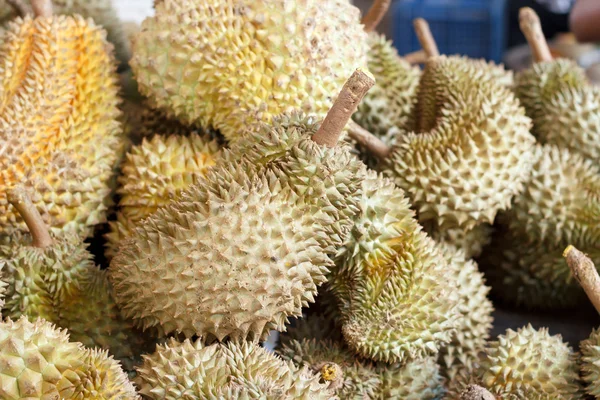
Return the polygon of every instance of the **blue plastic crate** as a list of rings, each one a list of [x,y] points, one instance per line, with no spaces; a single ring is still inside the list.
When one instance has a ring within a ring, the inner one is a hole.
[[[506,0],[396,0],[393,6],[393,42],[401,55],[415,51],[421,48],[413,28],[413,20],[421,16],[428,22],[439,49],[440,53],[449,55],[458,54],[500,62],[502,58],[505,42]]]

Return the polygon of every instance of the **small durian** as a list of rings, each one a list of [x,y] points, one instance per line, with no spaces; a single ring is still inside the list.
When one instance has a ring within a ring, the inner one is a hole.
[[[539,19],[531,8],[523,8],[520,12],[521,29],[529,41],[535,62],[532,67],[519,73],[516,80],[515,91],[533,122],[532,132],[541,144],[550,144],[576,152],[597,163],[600,158],[600,118],[597,111],[600,107],[600,90],[588,81],[585,71],[574,60],[562,59],[553,60],[542,31]]]
[[[529,400],[540,399],[555,399],[574,400],[583,398],[583,391],[579,379],[577,356],[569,346],[563,342],[560,335],[550,336],[546,328],[536,329],[529,325],[515,331],[508,329],[504,335],[500,335],[497,341],[490,342],[481,361],[479,373],[483,386],[501,399]]]
[[[154,108],[164,109],[185,123],[219,130],[228,141],[234,141],[245,131],[253,128],[258,122],[269,123],[274,116],[297,109],[322,120],[347,78],[358,67],[366,66],[367,36],[359,19],[360,11],[347,0],[307,0],[300,2],[281,0],[256,1],[252,0],[208,1],[175,0],[159,2],[155,9],[155,15],[146,19],[134,42],[131,64],[142,94],[150,99]]]
[[[59,236],[49,233],[36,209],[22,189],[15,189],[9,193],[9,199],[30,227],[31,235],[15,235],[5,258],[0,259],[0,269],[8,285],[3,316],[16,319],[23,315],[33,320],[40,317],[68,330],[72,340],[80,342],[89,347],[97,347],[110,350],[115,357],[127,363],[126,367],[131,367],[130,362],[152,343],[134,328],[132,323],[122,318],[114,300],[106,273],[94,265],[92,255],[86,250],[81,238],[73,234],[64,233]]]
[[[230,341],[226,344],[214,344],[206,347],[200,339],[194,342],[187,339],[182,343],[171,338],[166,344],[157,346],[156,353],[144,356],[144,364],[138,368],[136,381],[140,393],[148,399],[164,400],[195,399],[258,399],[273,400],[284,399],[315,400],[320,399],[327,400],[335,398],[326,385],[319,383],[319,377],[311,373],[307,368],[301,369],[295,367],[293,363],[285,361],[256,344],[249,342],[238,342]]]
[[[359,212],[349,239],[335,257],[336,267],[332,272],[329,284],[339,303],[339,316],[345,341],[351,349],[363,357],[379,361],[394,363],[436,354],[439,349],[451,341],[458,321],[456,280],[448,276],[446,266],[433,241],[422,232],[403,192],[394,185],[392,181],[371,171],[364,180]]]
[[[203,179],[207,169],[212,166],[219,157],[220,148],[216,141],[192,132],[189,136],[170,135],[166,136],[157,135],[149,139],[144,138],[141,144],[130,149],[121,167],[121,173],[118,179],[118,187],[117,192],[120,196],[117,220],[109,222],[111,232],[106,235],[107,241],[107,256],[112,257],[116,252],[120,241],[131,235],[132,230],[136,223],[153,213],[160,207],[176,199],[183,190]]]
[[[581,356],[581,364],[582,378],[586,385],[586,393],[598,399],[600,398],[600,330],[594,329],[590,335],[589,338],[581,342],[580,346]]]
[[[0,324],[0,396],[3,400],[38,399],[57,399],[74,400],[85,399],[108,400],[139,400],[135,388],[117,362],[104,351],[86,349],[81,343],[69,341],[69,336],[66,331],[56,328],[50,323],[42,319],[30,323],[25,316],[15,321],[8,319]]]
[[[514,198],[512,206],[501,218],[502,223],[508,227],[509,231],[539,243],[546,243],[550,248],[559,247],[558,253],[569,243],[587,249],[600,247],[600,168],[576,153],[550,145],[537,145],[531,156],[533,163],[529,176],[525,181],[525,190]]]
[[[19,18],[10,23],[0,46],[0,112],[0,217],[0,232],[25,231],[27,226],[6,200],[6,190],[24,181],[36,194],[33,201],[52,231],[70,231],[87,236],[92,233],[94,225],[105,221],[115,169],[125,150],[126,143],[120,121],[118,86],[111,46],[105,39],[105,32],[90,20],[85,20],[80,16],[55,16],[45,14],[34,17]],[[33,0],[44,10],[50,0]]]
[[[426,223],[422,225],[425,232],[436,242],[455,247],[462,250],[465,254],[465,258],[478,258],[482,253],[484,248],[491,242],[493,229],[489,224],[481,224],[477,225],[472,229],[468,231],[458,228],[452,228],[441,230],[431,223]]]

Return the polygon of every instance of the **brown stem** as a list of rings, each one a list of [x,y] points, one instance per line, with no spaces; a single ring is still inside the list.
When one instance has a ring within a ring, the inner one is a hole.
[[[7,199],[19,213],[28,227],[33,240],[33,247],[46,248],[53,243],[46,225],[45,225],[40,214],[23,187],[15,187],[7,191]]]
[[[364,26],[365,32],[370,32],[374,31],[387,12],[391,3],[391,0],[374,0],[373,4],[367,13],[363,18],[361,22]]]
[[[440,54],[436,43],[431,32],[429,25],[423,18],[416,18],[413,22],[414,28],[421,46],[428,58],[439,56]]]
[[[375,83],[374,77],[368,71],[358,68],[346,82],[333,105],[330,109],[317,132],[313,135],[312,140],[321,145],[324,145],[331,148],[335,147],[344,128],[357,108],[360,102],[368,91]]]
[[[522,7],[519,12],[519,20],[520,28],[527,40],[531,49],[534,60],[537,62],[551,61],[553,59],[549,48],[543,33],[538,15],[536,14],[534,10],[528,7]]]
[[[570,268],[573,275],[582,287],[593,305],[600,314],[600,277],[596,268],[592,260],[586,255],[570,244],[564,251],[562,256],[566,258],[567,263]]]
[[[53,6],[51,0],[31,0],[31,5],[33,9],[34,14],[36,17],[51,18],[53,14]]]
[[[426,62],[428,57],[427,56],[423,49],[413,52],[409,53],[403,56],[403,57],[408,63],[413,64],[419,64],[424,63]]]
[[[460,400],[495,400],[496,397],[486,389],[478,385],[470,385],[461,393]]]
[[[380,160],[387,158],[391,151],[390,147],[370,132],[352,120],[349,124],[349,136],[357,142]]]
[[[23,2],[23,0],[6,0],[9,5],[14,9],[19,17],[24,17],[27,15],[28,11],[27,7]]]

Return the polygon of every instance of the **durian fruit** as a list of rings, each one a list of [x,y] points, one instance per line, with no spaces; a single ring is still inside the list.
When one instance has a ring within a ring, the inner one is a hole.
[[[436,248],[435,243],[422,232],[401,189],[396,188],[391,180],[370,172],[364,180],[359,215],[356,219],[349,239],[336,256],[336,269],[332,271],[329,284],[339,303],[340,322],[345,341],[351,349],[363,357],[379,361],[394,363],[436,354],[440,348],[451,341],[458,321],[456,280],[448,276],[446,264]]]
[[[434,357],[428,357],[421,359],[411,360],[402,365],[400,364],[393,364],[377,363],[376,371],[381,375],[382,383],[378,398],[380,400],[394,399],[417,400],[434,400],[442,398],[444,391],[442,383],[442,378],[439,373],[439,367]]]
[[[286,362],[253,342],[238,342],[231,341],[226,344],[214,344],[206,347],[200,340],[193,342],[187,339],[181,343],[171,338],[165,345],[158,345],[155,354],[144,355],[144,364],[139,368],[136,380],[140,393],[148,399],[174,400],[183,399],[234,399],[265,399],[269,400],[286,399],[330,399],[334,397],[324,384],[319,384],[319,378],[306,369],[298,369],[290,362]]]
[[[583,393],[579,378],[577,356],[569,346],[563,342],[560,335],[550,336],[546,328],[536,329],[529,325],[515,331],[508,329],[504,335],[500,335],[497,340],[488,344],[485,356],[481,361],[479,374],[482,378],[482,385],[501,399],[521,399],[525,400],[540,399],[561,399],[570,400],[583,398]]]
[[[439,249],[446,264],[448,273],[455,276],[451,277],[458,282],[457,291],[459,295],[457,310],[460,316],[455,335],[452,340],[441,352],[439,362],[442,368],[442,374],[449,380],[453,380],[464,369],[468,374],[473,372],[480,353],[484,348],[492,327],[492,319],[493,306],[487,295],[490,289],[485,283],[483,274],[479,272],[477,264],[473,260],[468,260],[462,250],[446,245],[440,245]]]
[[[52,0],[52,5],[54,13],[58,15],[70,15],[68,16],[81,15],[84,19],[92,18],[96,24],[106,30],[106,39],[114,45],[115,50],[115,54],[122,66],[126,67],[131,55],[131,50],[130,41],[126,34],[124,27],[118,16],[117,10],[113,6],[113,0]],[[0,24],[6,26],[9,22],[17,17],[17,13],[9,4],[8,0],[0,0]],[[22,0],[21,3],[25,8],[25,13],[31,13],[32,9],[31,4],[37,0]]]
[[[586,385],[586,393],[591,396],[593,396],[597,399],[600,398],[600,330],[594,329],[590,335],[589,338],[581,342],[580,346],[581,356],[581,364],[582,378]]]
[[[36,209],[22,190],[17,189],[9,192],[9,199],[30,227],[31,235],[15,235],[9,249],[1,251],[8,255],[0,260],[0,266],[4,279],[8,284],[3,316],[16,319],[23,315],[33,319],[40,317],[69,330],[72,339],[90,347],[97,347],[110,350],[113,355],[124,362],[128,368],[141,351],[147,349],[152,344],[141,333],[134,328],[132,323],[122,318],[114,300],[106,273],[94,265],[92,255],[88,253],[82,240],[77,235],[65,233],[61,235],[49,234]]]
[[[0,397],[4,400],[35,399],[65,399],[130,400],[139,399],[134,387],[116,361],[105,352],[96,350],[87,349],[77,342],[70,342],[67,332],[56,328],[50,323],[42,319],[30,323],[25,316],[15,321],[8,319],[0,324],[0,377],[2,377],[0,388]]]
[[[586,250],[596,248],[600,245],[600,169],[595,165],[578,154],[550,145],[537,145],[531,157],[533,161],[531,172],[525,183],[525,190],[514,198],[512,207],[502,216],[502,221],[512,233],[521,235],[535,242],[558,248],[557,254],[568,244],[579,246]]]
[[[360,196],[360,173],[346,181],[337,178],[347,176],[345,170],[326,168],[337,164],[330,157],[341,155],[344,160],[343,150],[332,149],[360,99],[373,83],[372,76],[358,70],[348,81],[331,110],[316,133],[292,126],[287,129],[296,140],[290,151],[274,152],[255,163],[251,154],[232,161],[226,151],[220,162],[207,172],[206,178],[182,193],[178,200],[159,209],[139,224],[131,238],[123,242],[109,269],[109,275],[115,289],[116,299],[125,316],[133,319],[144,328],[157,327],[164,333],[180,332],[187,336],[199,335],[206,339],[230,337],[234,339],[261,338],[271,329],[282,330],[288,317],[301,315],[301,307],[313,301],[318,286],[322,284],[332,262],[328,256],[344,238],[335,236],[335,228],[344,219],[349,219],[343,225],[350,225],[355,212],[346,210],[352,206],[352,198]]]
[[[484,248],[491,242],[493,229],[489,224],[481,224],[477,225],[472,229],[468,231],[458,228],[451,228],[443,230],[439,229],[436,224],[430,223],[426,223],[422,225],[425,232],[437,242],[447,245],[456,247],[464,252],[466,258],[474,258],[479,257],[482,253]]]
[[[588,81],[585,71],[575,61],[566,59],[553,59],[543,35],[539,19],[533,10],[524,7],[520,13],[521,28],[530,43],[535,62],[532,67],[519,73],[516,80],[515,91],[533,122],[532,132],[541,143],[555,145],[581,154],[594,162],[600,161],[600,120],[597,111],[600,106],[600,90]]]
[[[6,190],[23,181],[37,194],[32,200],[54,233],[63,230],[90,235],[94,226],[105,220],[110,199],[112,176],[125,147],[118,106],[118,87],[111,47],[105,38],[105,32],[90,20],[86,21],[80,16],[56,16],[42,15],[34,19],[27,17],[11,22],[0,46],[0,125],[0,197],[0,232],[10,233],[16,229],[25,231],[26,225],[6,200]],[[44,0],[35,0],[45,5]]]
[[[153,213],[160,207],[176,199],[181,191],[203,179],[207,169],[214,165],[219,156],[220,148],[216,141],[192,132],[189,136],[170,135],[166,136],[157,135],[149,139],[144,139],[141,144],[130,149],[121,167],[121,174],[118,179],[119,186],[117,192],[120,196],[117,220],[109,223],[111,232],[106,235],[107,241],[107,256],[112,257],[116,252],[119,242],[130,235],[136,223]]]
[[[154,16],[146,19],[134,43],[131,65],[137,79],[141,93],[151,99],[153,107],[166,110],[185,123],[195,123],[218,130],[230,141],[235,141],[241,133],[263,122],[269,123],[274,116],[297,109],[322,120],[347,78],[358,67],[366,66],[367,35],[359,21],[359,10],[346,0],[309,0],[298,2],[283,0],[256,1],[252,0],[210,1],[175,0],[157,3]]]

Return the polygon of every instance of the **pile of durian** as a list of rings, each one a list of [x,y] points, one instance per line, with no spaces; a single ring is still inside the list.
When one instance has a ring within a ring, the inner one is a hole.
[[[502,66],[457,55],[440,55],[426,21],[417,18],[415,28],[422,45],[422,68],[403,57],[375,30],[391,1],[377,0],[365,16],[347,0],[155,0],[155,14],[137,27],[119,22],[110,0],[0,0],[0,384],[0,399],[211,399],[415,399],[600,399],[600,331],[593,330],[578,352],[546,329],[527,326],[491,338],[493,304],[487,296],[519,307],[554,310],[591,304],[600,307],[600,166],[600,93],[575,63],[551,57],[535,13],[521,9],[521,25],[537,62],[529,69],[515,75]],[[278,337],[274,350],[265,347],[266,339]]]

